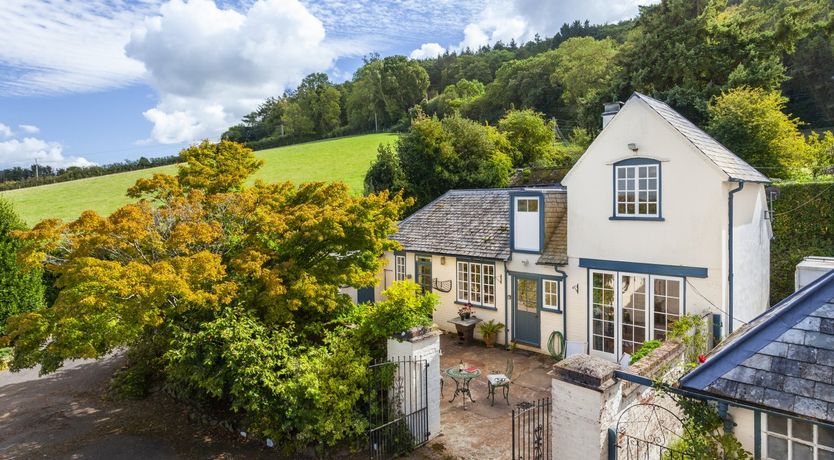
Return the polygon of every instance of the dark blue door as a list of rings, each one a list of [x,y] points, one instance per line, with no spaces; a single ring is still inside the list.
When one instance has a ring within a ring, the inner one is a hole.
[[[539,280],[534,278],[528,278],[521,276],[515,276],[513,288],[514,294],[513,298],[514,314],[513,339],[518,342],[536,347],[540,346],[540,316],[539,318],[540,297]]]
[[[374,286],[369,286],[371,287],[366,287],[358,289],[357,294],[357,303],[361,304],[364,303],[370,303],[375,301],[374,294]]]

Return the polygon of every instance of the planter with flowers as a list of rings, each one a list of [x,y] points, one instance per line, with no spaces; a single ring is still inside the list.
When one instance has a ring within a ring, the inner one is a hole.
[[[470,319],[471,316],[473,312],[473,309],[471,303],[467,303],[459,308],[458,310],[458,314],[461,320]]]

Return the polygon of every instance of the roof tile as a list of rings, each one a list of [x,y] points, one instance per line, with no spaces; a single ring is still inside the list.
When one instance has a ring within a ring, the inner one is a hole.
[[[674,128],[678,131],[709,159],[714,163],[733,180],[767,183],[771,182],[766,176],[751,166],[694,124],[663,102],[640,93],[634,92],[635,96],[643,100]]]

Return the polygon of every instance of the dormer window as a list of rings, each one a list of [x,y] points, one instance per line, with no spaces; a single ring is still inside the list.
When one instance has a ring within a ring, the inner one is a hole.
[[[543,229],[543,222],[541,213],[542,203],[542,197],[539,193],[534,195],[515,195],[511,197],[512,211],[512,250],[522,252],[526,252],[537,253],[541,252]]]
[[[629,219],[662,220],[661,205],[661,179],[660,162],[656,160],[637,158],[616,162],[614,168],[614,213],[612,219]]]

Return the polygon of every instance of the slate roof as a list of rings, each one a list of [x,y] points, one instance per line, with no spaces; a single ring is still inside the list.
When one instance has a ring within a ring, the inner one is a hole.
[[[567,252],[567,197],[566,193],[546,193],[545,198],[545,234],[544,236],[545,246],[543,251],[536,263],[542,265],[565,265],[568,263]]]
[[[734,333],[709,354],[706,362],[679,380],[682,388],[703,391],[756,406],[778,410],[791,414],[824,422],[834,422],[834,270],[790,296]]]
[[[770,179],[733,153],[727,148],[665,103],[635,91],[633,96],[644,101],[674,128],[678,131],[709,159],[719,167],[723,172],[727,174],[730,180],[763,183],[770,183]]]
[[[505,260],[510,258],[510,229],[509,216],[510,196],[512,192],[535,190],[545,193],[545,217],[550,195],[565,195],[563,187],[556,185],[547,187],[461,190],[451,190],[400,222],[399,231],[391,237],[402,244],[405,251]],[[546,239],[545,251],[550,247]],[[566,245],[563,257],[566,261]],[[561,212],[566,214],[566,205]],[[554,258],[560,258],[560,254],[555,254]]]

